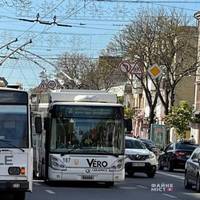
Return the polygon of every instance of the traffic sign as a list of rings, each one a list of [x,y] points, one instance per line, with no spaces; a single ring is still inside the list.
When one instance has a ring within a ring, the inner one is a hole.
[[[139,60],[136,60],[135,62],[131,64],[131,70],[129,71],[131,75],[132,74],[133,74],[141,76],[143,73],[144,64]]]
[[[162,71],[160,67],[156,64],[152,65],[148,70],[148,71],[152,78],[156,79],[157,78],[161,75]]]
[[[46,82],[45,80],[42,80],[38,87],[38,88],[43,89],[47,87]]]
[[[119,65],[120,68],[122,72],[126,73],[130,71],[131,69],[131,64],[127,61],[122,61]]]
[[[55,89],[57,85],[55,81],[54,80],[50,80],[49,82],[48,80],[47,87],[50,89]]]

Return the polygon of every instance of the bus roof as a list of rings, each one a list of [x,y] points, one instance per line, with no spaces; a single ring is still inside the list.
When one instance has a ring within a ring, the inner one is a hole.
[[[117,99],[116,95],[108,93],[104,91],[94,90],[55,90],[57,91],[52,91],[50,95],[51,95],[51,101],[54,102],[94,102],[99,103],[117,103]]]
[[[122,105],[117,103],[108,103],[92,102],[54,102],[53,105],[66,105],[79,106],[77,105],[82,106],[103,106],[118,107],[122,107]]]
[[[0,87],[0,91],[10,91],[23,92],[27,93],[27,91],[21,89],[11,88],[4,87]]]

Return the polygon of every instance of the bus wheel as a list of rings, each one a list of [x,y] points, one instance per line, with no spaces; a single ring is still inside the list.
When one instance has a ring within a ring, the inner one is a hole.
[[[14,200],[25,200],[25,192],[16,192],[12,195],[14,195]]]
[[[105,182],[105,185],[108,187],[113,187],[114,186],[114,182],[112,181],[108,181],[110,182]]]

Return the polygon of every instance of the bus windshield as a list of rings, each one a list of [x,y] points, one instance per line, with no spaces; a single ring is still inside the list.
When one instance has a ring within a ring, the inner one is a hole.
[[[73,111],[70,106],[65,106],[65,110],[63,107],[61,112],[60,111],[53,117],[52,122],[51,134],[50,149],[51,152],[70,153],[107,154],[123,154],[124,145],[123,118],[121,114],[120,107],[90,107],[73,107],[77,111],[70,114],[66,114],[69,110]]]
[[[28,147],[28,136],[27,125],[28,121],[27,114],[27,106],[23,105],[0,105],[0,148],[24,148]]]

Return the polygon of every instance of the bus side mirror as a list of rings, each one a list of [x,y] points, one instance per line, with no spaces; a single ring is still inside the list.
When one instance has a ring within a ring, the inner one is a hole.
[[[49,119],[50,118],[46,117],[44,119],[44,128],[47,132],[49,128]]]
[[[35,130],[37,134],[41,134],[42,132],[42,120],[40,116],[36,117],[35,118]]]
[[[124,119],[124,129],[125,127],[126,131],[130,131],[128,132],[132,131],[132,119]]]

